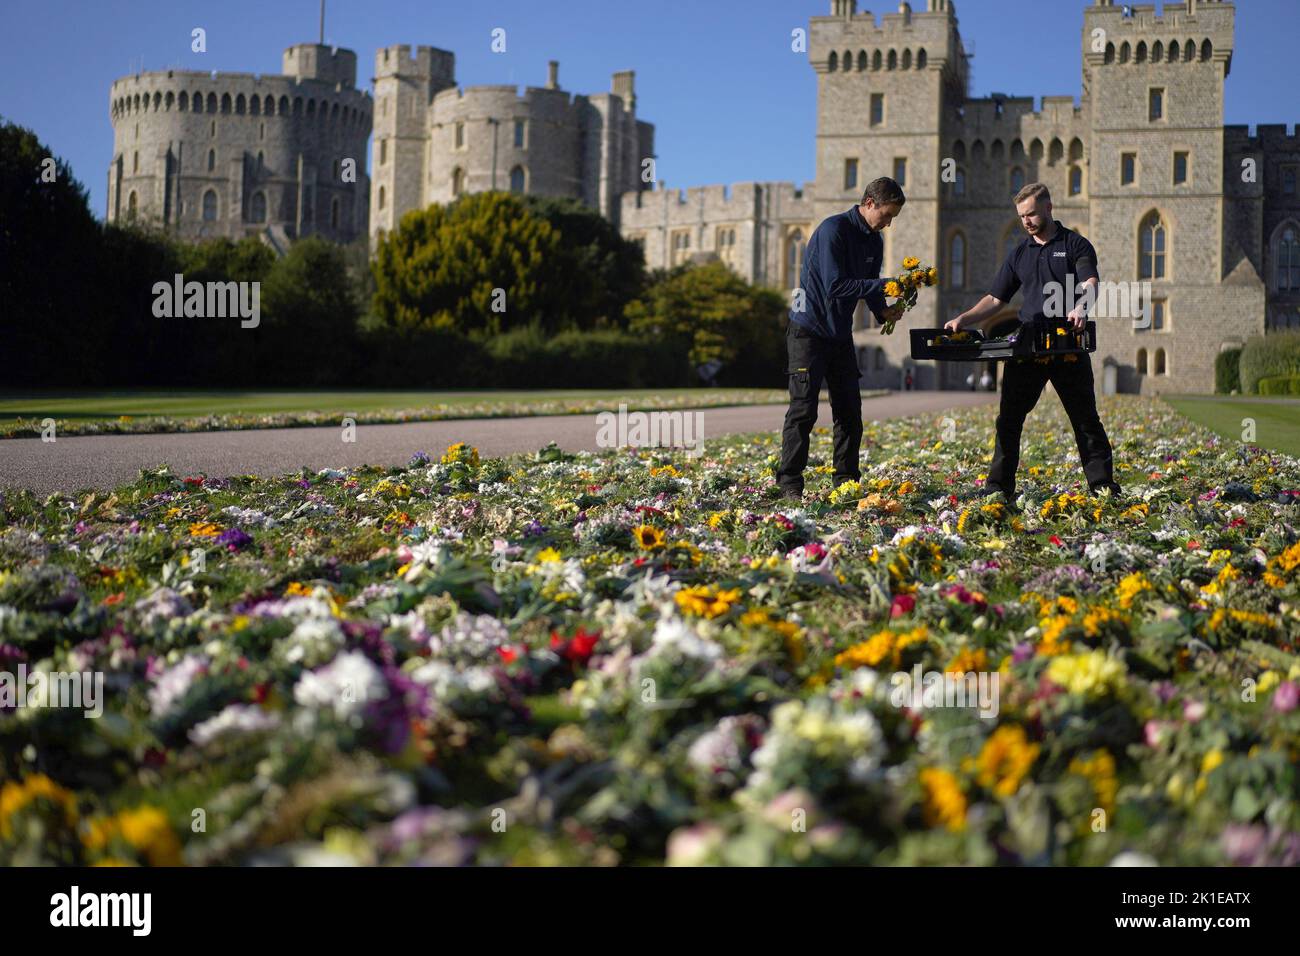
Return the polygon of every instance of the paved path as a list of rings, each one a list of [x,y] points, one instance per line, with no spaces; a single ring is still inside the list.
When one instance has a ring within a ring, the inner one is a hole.
[[[215,477],[243,474],[278,475],[308,469],[405,464],[417,450],[436,456],[450,444],[462,440],[477,446],[483,458],[537,450],[552,440],[568,451],[597,450],[597,424],[594,414],[444,421],[356,426],[355,443],[343,443],[341,427],[309,427],[174,434],[74,436],[47,443],[35,438],[0,440],[0,488],[25,487],[43,495],[57,490],[108,489],[136,480],[139,469],[167,463],[176,474],[205,474]],[[862,400],[864,420],[895,418],[991,403],[999,397],[994,393],[954,391],[895,392]],[[756,405],[701,409],[704,441],[720,435],[780,430],[786,405]],[[830,406],[821,404],[818,424],[831,424]]]

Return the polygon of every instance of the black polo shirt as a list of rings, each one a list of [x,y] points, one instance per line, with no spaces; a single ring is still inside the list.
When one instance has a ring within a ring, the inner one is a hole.
[[[1050,240],[1042,245],[1029,235],[1010,252],[989,289],[989,294],[1006,303],[1023,287],[1023,296],[1019,316],[1023,324],[1044,319],[1045,286],[1055,280],[1064,290],[1069,280],[1076,286],[1090,278],[1098,278],[1096,251],[1090,241],[1054,220],[1055,232]],[[1070,300],[1068,292],[1062,291],[1063,311],[1068,313]],[[1082,298],[1076,292],[1075,305]]]

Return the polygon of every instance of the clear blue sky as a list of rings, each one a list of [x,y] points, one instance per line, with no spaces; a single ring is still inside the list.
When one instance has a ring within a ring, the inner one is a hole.
[[[656,125],[657,174],[671,187],[759,180],[809,181],[814,177],[815,78],[805,55],[790,52],[790,30],[830,11],[830,0],[663,0],[654,4],[600,0],[328,0],[325,40],[358,51],[360,87],[369,89],[376,47],[398,43],[433,45],[456,53],[457,80],[462,86],[486,83],[545,84],[547,59],[560,60],[560,86],[581,94],[607,91],[613,71],[635,69],[639,115]],[[169,68],[279,73],[283,47],[318,38],[319,0],[35,0],[0,0],[0,116],[34,129],[89,189],[94,214],[103,217],[112,141],[107,92],[113,79],[139,69]],[[961,34],[975,48],[972,95],[1080,95],[1082,8],[1091,0],[956,0]],[[1294,84],[1277,79],[1294,62],[1298,0],[1238,0],[1236,51],[1227,84],[1226,123],[1297,123],[1300,119]],[[1043,25],[1036,68],[1024,66],[1028,51],[1022,30],[1008,28],[1008,19],[1028,14]],[[189,32],[198,25],[207,29],[208,53],[191,53]],[[507,53],[490,52],[490,32],[497,26],[507,30]],[[859,1],[859,10],[896,11],[896,3]]]

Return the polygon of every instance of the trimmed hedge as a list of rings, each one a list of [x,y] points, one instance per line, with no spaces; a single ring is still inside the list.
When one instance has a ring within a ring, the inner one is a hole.
[[[1215,392],[1222,394],[1228,394],[1241,389],[1240,368],[1241,348],[1236,348],[1223,351],[1217,355],[1215,365]]]
[[[1300,374],[1300,331],[1288,331],[1253,337],[1247,341],[1240,357],[1240,380],[1243,394],[1259,394],[1259,381],[1265,378]]]
[[[1260,379],[1257,384],[1260,395],[1269,396],[1300,395],[1300,374],[1290,376],[1273,376]]]
[[[493,385],[515,388],[655,388],[698,384],[684,355],[667,342],[616,329],[572,330],[549,335],[535,325],[509,331],[484,341],[483,346],[493,365]]]

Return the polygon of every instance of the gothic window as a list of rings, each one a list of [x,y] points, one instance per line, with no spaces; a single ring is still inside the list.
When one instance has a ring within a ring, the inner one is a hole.
[[[965,288],[966,283],[966,260],[965,239],[963,234],[959,232],[953,235],[950,241],[948,270],[949,280],[949,287],[957,289]]]
[[[1278,291],[1293,291],[1300,290],[1300,234],[1295,227],[1288,226],[1283,232],[1278,244],[1276,278]]]
[[[1166,229],[1159,213],[1153,210],[1143,219],[1139,229],[1139,279],[1162,279],[1166,277]]]
[[[202,219],[205,221],[215,221],[217,218],[218,204],[216,190],[209,189],[204,192],[202,200]]]
[[[261,223],[266,221],[267,217],[267,204],[265,194],[260,191],[253,193],[250,205],[250,217],[251,221]]]
[[[514,193],[523,193],[525,190],[525,174],[524,169],[520,166],[515,166],[510,173],[510,190]]]

